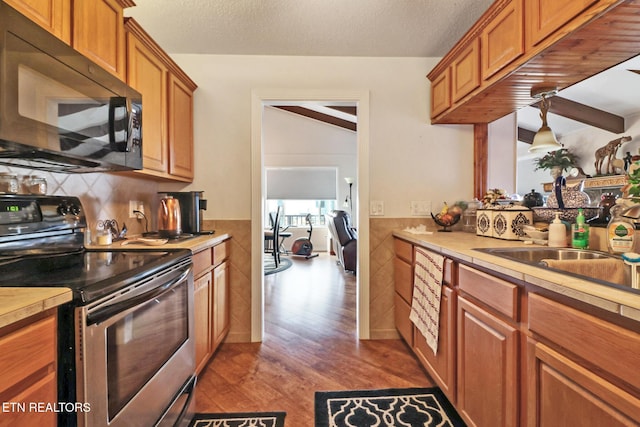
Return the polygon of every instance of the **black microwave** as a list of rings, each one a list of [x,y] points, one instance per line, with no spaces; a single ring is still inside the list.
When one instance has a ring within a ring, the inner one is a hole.
[[[88,172],[142,169],[142,95],[108,72],[0,0],[0,164],[56,172]]]

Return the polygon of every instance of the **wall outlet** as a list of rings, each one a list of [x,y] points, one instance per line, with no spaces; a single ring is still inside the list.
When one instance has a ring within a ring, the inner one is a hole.
[[[133,200],[129,200],[129,218],[139,218],[138,214],[134,213],[135,210],[139,210],[139,206],[142,205],[142,202]]]
[[[431,210],[431,201],[410,201],[410,207],[411,215],[416,216],[425,216],[430,214]]]
[[[380,216],[384,215],[384,202],[382,201],[370,201],[370,216]]]

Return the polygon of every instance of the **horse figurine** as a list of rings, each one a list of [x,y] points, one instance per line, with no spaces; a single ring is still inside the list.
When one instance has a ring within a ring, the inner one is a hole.
[[[602,175],[602,168],[605,158],[607,161],[607,165],[606,174],[611,174],[615,168],[612,164],[612,161],[621,145],[626,142],[631,141],[632,138],[629,136],[624,136],[611,141],[604,146],[596,150],[595,155],[595,163],[596,175]]]

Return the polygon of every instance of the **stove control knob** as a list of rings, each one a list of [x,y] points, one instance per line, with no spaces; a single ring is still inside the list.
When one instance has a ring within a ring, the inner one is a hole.
[[[68,210],[72,215],[77,216],[80,214],[80,208],[78,205],[71,203],[73,204],[69,205]]]
[[[57,209],[57,213],[62,216],[66,216],[69,211],[67,206],[62,204],[60,204]]]

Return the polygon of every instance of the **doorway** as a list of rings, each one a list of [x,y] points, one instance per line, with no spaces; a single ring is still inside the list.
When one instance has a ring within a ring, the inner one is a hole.
[[[358,339],[369,339],[369,240],[368,209],[360,208],[369,205],[368,193],[369,178],[369,95],[368,91],[319,91],[282,89],[283,90],[253,90],[252,95],[252,139],[251,143],[252,151],[252,182],[251,237],[252,245],[251,310],[251,340],[255,342],[262,341],[264,326],[264,279],[262,263],[265,195],[265,175],[263,129],[264,107],[285,102],[290,103],[307,101],[314,102],[351,102],[356,105],[358,126],[357,137],[357,170],[358,192],[354,200],[357,210],[359,232],[358,253],[356,311]]]

